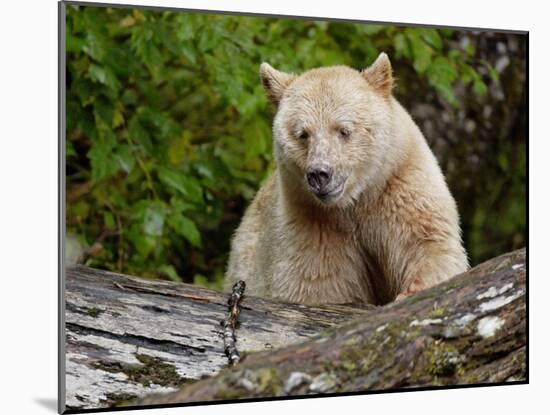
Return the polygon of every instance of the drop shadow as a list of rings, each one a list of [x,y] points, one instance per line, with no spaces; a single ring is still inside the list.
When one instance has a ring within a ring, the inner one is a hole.
[[[57,399],[47,398],[35,398],[34,401],[41,406],[51,411],[52,412],[57,413]]]

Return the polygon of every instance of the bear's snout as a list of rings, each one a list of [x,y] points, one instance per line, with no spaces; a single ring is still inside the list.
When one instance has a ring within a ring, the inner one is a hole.
[[[344,189],[345,179],[338,182],[335,177],[333,168],[326,164],[317,164],[308,168],[306,175],[307,182],[313,194],[322,202],[326,204],[329,204],[335,201],[342,193]]]
[[[329,166],[325,164],[313,166],[309,167],[306,175],[308,183],[311,188],[316,194],[320,194],[325,193],[331,181],[333,173],[333,169]]]

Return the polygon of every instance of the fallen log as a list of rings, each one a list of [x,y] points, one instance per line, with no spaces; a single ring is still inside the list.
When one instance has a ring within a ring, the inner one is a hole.
[[[524,383],[526,379],[526,277],[525,250],[518,250],[486,262],[444,283],[402,301],[381,307],[361,307],[339,306],[311,307],[269,301],[244,295],[237,336],[238,351],[245,352],[238,364],[230,369],[223,351],[222,328],[218,323],[227,315],[227,295],[188,285],[146,280],[79,267],[69,269],[67,275],[67,402],[69,408],[95,408],[116,405],[156,405],[204,401],[227,400],[381,390],[446,385],[481,384],[499,382]]]
[[[66,274],[66,325],[66,409],[102,408],[120,404],[130,399],[156,392],[169,392],[188,382],[215,374],[229,363],[224,351],[223,328],[220,323],[227,317],[229,295],[191,285],[143,279],[80,266],[68,268]],[[264,350],[271,350],[306,340],[333,326],[365,314],[370,307],[355,307],[334,305],[321,307],[307,307],[302,305],[281,303],[245,296],[237,330],[237,345],[240,353]]]
[[[451,385],[491,384],[496,382],[523,383],[527,382],[526,349],[526,273],[525,250],[519,250],[488,261],[442,284],[419,293],[403,301],[380,307],[352,321],[330,329],[315,338],[268,353],[262,352],[249,355],[235,367],[221,371],[217,376],[185,386],[178,392],[145,398],[132,404],[151,405],[222,400],[251,399],[318,394],[347,393],[405,388],[415,388]]]

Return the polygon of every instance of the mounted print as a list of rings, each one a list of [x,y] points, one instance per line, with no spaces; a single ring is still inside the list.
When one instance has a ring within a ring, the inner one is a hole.
[[[298,17],[75,2],[59,2],[60,30],[60,284],[59,411],[66,413],[357,394],[527,383],[527,125],[527,32],[336,20],[326,17]]]

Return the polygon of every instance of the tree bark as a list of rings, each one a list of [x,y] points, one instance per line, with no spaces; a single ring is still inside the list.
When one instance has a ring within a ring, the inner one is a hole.
[[[169,392],[190,381],[215,374],[229,363],[224,353],[223,328],[220,323],[228,316],[228,294],[210,290],[191,285],[143,279],[80,266],[67,268],[66,281],[66,404],[68,409],[101,408],[123,403],[130,399],[156,392]],[[335,325],[365,314],[370,307],[355,307],[335,305],[315,307],[275,302],[246,296],[242,303],[239,325],[236,330],[238,351],[242,353],[279,348],[306,340]]]
[[[218,322],[227,315],[226,295],[186,285],[146,281],[79,267],[68,271],[67,292],[68,386],[70,376],[94,380],[68,394],[72,403],[82,402],[81,407],[133,404],[144,405],[366,391],[445,385],[458,385],[526,381],[526,285],[525,250],[518,250],[486,262],[444,283],[399,302],[380,307],[355,308],[346,306],[309,307],[275,302],[245,296],[242,302],[241,325],[236,329],[237,345],[241,351],[264,350],[243,356],[240,363],[211,376],[227,365]],[[109,387],[113,381],[109,376],[119,376],[117,396]],[[166,392],[166,388],[179,386],[177,391],[143,396],[152,392]],[[87,397],[99,391],[104,393],[99,400]],[[137,400],[122,401],[136,396],[143,398]],[[189,382],[204,375],[209,378]],[[92,308],[100,310],[89,315]]]

